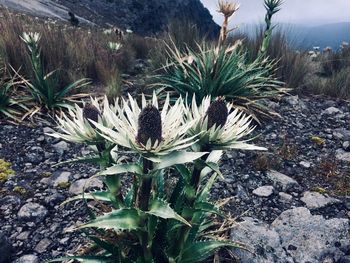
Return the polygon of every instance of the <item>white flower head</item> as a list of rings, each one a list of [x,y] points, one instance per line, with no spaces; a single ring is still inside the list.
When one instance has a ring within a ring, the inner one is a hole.
[[[121,105],[116,105],[117,109],[116,112],[110,111],[106,115],[108,122],[115,124],[112,129],[98,123],[95,123],[101,134],[104,138],[118,145],[135,151],[142,154],[151,156],[160,155],[166,155],[174,151],[181,150],[187,148],[193,144],[197,135],[186,137],[187,132],[194,122],[184,122],[184,104],[181,96],[171,107],[169,93],[167,96],[161,110],[159,106],[157,97],[154,92],[151,101],[147,102],[145,95],[142,94],[142,101],[140,106],[129,93],[128,100],[122,99]]]
[[[210,147],[211,150],[237,149],[250,150],[266,150],[265,148],[252,145],[247,143],[248,140],[243,140],[241,139],[251,133],[256,128],[251,125],[252,117],[245,114],[243,112],[233,108],[232,104],[224,102],[221,98],[212,103],[210,96],[205,97],[198,107],[194,95],[191,105],[186,105],[185,115],[187,121],[192,122],[194,121],[194,125],[188,131],[190,137],[196,134],[200,134],[200,139],[199,144],[203,144]]]
[[[41,38],[40,33],[34,32],[23,32],[22,36],[21,37],[21,38],[25,43],[30,44],[35,44],[39,42],[40,38]]]
[[[117,51],[121,49],[122,48],[122,44],[121,43],[113,42],[109,42],[108,44],[108,48],[112,51]]]
[[[103,32],[103,34],[107,35],[112,34],[113,30],[111,29],[105,29]]]
[[[114,124],[109,123],[106,116],[107,112],[113,112],[117,109],[114,105],[109,105],[108,99],[105,97],[101,106],[96,98],[91,98],[89,103],[84,103],[83,108],[76,104],[73,109],[69,109],[68,114],[63,113],[57,120],[61,131],[50,135],[57,138],[63,139],[67,141],[79,143],[95,144],[103,139],[96,130],[96,128],[92,121],[96,121],[98,123],[107,127],[112,127]],[[116,105],[118,102],[116,100]]]

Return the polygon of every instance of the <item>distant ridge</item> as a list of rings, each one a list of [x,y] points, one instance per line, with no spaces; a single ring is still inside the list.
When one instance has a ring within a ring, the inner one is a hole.
[[[214,22],[210,13],[203,5],[200,0],[0,0],[0,4],[11,9],[27,13],[34,16],[49,17],[64,20],[68,20],[68,9],[76,14],[80,21],[105,27],[108,26],[116,26],[122,29],[130,29],[135,32],[144,35],[154,34],[162,31],[171,19],[189,20],[197,25],[204,32],[208,34],[217,34],[219,31],[219,26]]]
[[[277,31],[284,32],[290,42],[292,46],[302,49],[311,49],[316,46],[322,49],[329,46],[334,49],[338,49],[340,45],[343,41],[350,42],[350,22],[343,22],[339,23],[326,24],[315,26],[311,26],[299,24],[282,23],[276,25],[275,32]],[[254,37],[258,29],[263,27],[263,25],[247,25],[238,31],[248,34],[250,37]]]
[[[329,46],[334,49],[338,49],[342,41],[350,42],[350,22],[343,22],[341,23],[327,24],[310,28],[306,28],[304,34],[300,40],[300,45],[306,47],[320,46],[322,48]]]

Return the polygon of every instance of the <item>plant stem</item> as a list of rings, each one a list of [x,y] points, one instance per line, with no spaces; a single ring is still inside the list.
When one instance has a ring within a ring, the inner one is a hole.
[[[143,158],[143,176],[138,193],[137,198],[136,205],[143,211],[148,211],[149,209],[149,201],[151,196],[152,182],[152,176],[149,175],[149,173],[153,168],[153,163],[145,158]],[[151,249],[149,245],[150,244],[148,235],[147,231],[143,231],[140,235],[139,239],[143,250],[143,258],[145,263],[152,263],[153,261],[153,257]],[[143,225],[146,226],[147,224],[147,219],[143,219]]]
[[[121,191],[121,180],[120,175],[110,175],[106,177],[105,182],[109,190],[113,196],[115,203],[116,209],[123,207],[124,202],[123,197]],[[105,158],[104,150],[105,152],[106,150],[106,146],[102,143],[97,143],[94,145],[98,148],[98,153],[101,159]],[[113,162],[112,156],[108,152],[108,158],[107,167],[111,166]],[[106,167],[101,166],[101,170],[102,170]]]
[[[141,210],[146,211],[148,210],[149,200],[151,195],[152,183],[152,178],[153,177],[149,176],[149,172],[153,167],[153,163],[145,158],[143,158],[143,176],[139,190],[137,200],[137,205]]]
[[[221,28],[220,33],[218,46],[219,50],[223,45],[225,42],[227,38],[228,30],[228,21],[229,17],[225,16],[224,19],[224,21]]]
[[[186,205],[191,209],[193,208],[196,198],[196,193],[197,193],[200,182],[200,180],[201,168],[197,166],[198,167],[195,166],[193,170],[190,185],[191,186],[193,191],[190,195],[186,195],[185,198],[185,205]],[[187,225],[183,225],[180,229],[179,234],[179,239],[177,243],[177,245],[175,245],[175,253],[177,254],[181,252],[182,251],[187,239],[189,233],[191,228]],[[191,223],[192,223],[193,215],[183,215],[186,220]],[[198,150],[202,152],[209,151],[209,147],[205,146],[202,146],[200,150]],[[209,154],[205,154],[205,155],[201,157],[201,160],[205,162]]]
[[[195,194],[197,191],[199,186],[200,180],[200,175],[202,170],[200,166],[200,168],[195,166],[193,170],[191,179],[190,183],[194,190],[195,190]],[[200,152],[208,152],[210,151],[209,147],[205,145],[200,148]],[[204,163],[209,155],[209,153],[204,155],[201,158],[201,159]],[[193,205],[192,203],[191,205]]]

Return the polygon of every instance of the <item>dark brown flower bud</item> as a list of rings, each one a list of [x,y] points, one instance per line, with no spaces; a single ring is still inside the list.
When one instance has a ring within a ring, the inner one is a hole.
[[[211,103],[208,109],[206,114],[208,119],[208,129],[212,128],[215,124],[217,129],[220,125],[220,128],[224,126],[227,120],[228,116],[228,110],[225,102],[222,98],[218,98],[217,100]]]
[[[95,122],[98,122],[98,118],[100,114],[99,110],[96,107],[91,104],[88,104],[84,106],[83,111],[83,117],[87,120],[91,120]]]
[[[87,120],[88,120],[92,128],[96,128],[94,124],[90,122],[89,120],[91,120],[95,122],[98,122],[98,119],[100,115],[100,112],[98,108],[91,104],[88,104],[84,106],[83,111],[83,118]],[[100,153],[104,151],[106,148],[103,142],[96,142],[96,146],[98,150]]]
[[[162,127],[161,116],[159,110],[155,107],[151,105],[147,105],[141,112],[139,116],[138,123],[138,132],[136,140],[137,139],[138,143],[145,145],[150,138],[153,145],[156,141],[156,140],[160,141],[162,136]]]

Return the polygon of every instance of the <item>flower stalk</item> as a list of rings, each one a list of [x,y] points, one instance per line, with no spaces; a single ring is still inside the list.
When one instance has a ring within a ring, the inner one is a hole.
[[[138,192],[137,196],[136,205],[139,208],[143,211],[149,211],[149,203],[151,195],[152,186],[153,182],[152,177],[149,173],[153,168],[153,163],[149,160],[143,157],[143,175],[141,183]],[[143,251],[143,257],[145,263],[152,263],[153,259],[152,252],[149,246],[150,242],[148,232],[142,232],[139,237],[140,243],[142,247]],[[148,219],[143,219],[143,225],[147,224]]]
[[[151,105],[147,105],[141,112],[139,116],[138,123],[138,131],[136,139],[138,143],[142,145],[153,144],[161,141],[162,133],[162,125],[161,116],[159,110],[155,107]],[[143,176],[140,187],[138,195],[137,202],[139,208],[144,211],[148,211],[148,206],[151,194],[152,184],[152,178],[149,174],[153,169],[153,163],[149,160],[142,156],[143,160]]]
[[[273,15],[280,11],[280,7],[284,1],[280,0],[265,0],[264,4],[266,11],[265,20],[266,28],[265,28],[263,40],[259,51],[259,55],[263,57],[266,57],[267,50],[270,44],[272,33],[274,26],[272,26],[272,19]]]
[[[230,17],[239,9],[239,5],[235,3],[224,0],[219,0],[218,4],[219,6],[218,12],[224,15],[224,19],[223,23],[221,27],[219,39],[219,43],[218,47],[221,47],[225,42],[229,33],[233,30],[228,28],[229,24]]]
[[[152,162],[144,158],[143,159],[143,170],[144,174],[141,183],[138,193],[137,200],[137,205],[141,210],[146,211],[148,210],[149,201],[151,196],[152,182],[152,176],[149,175],[149,171],[152,170],[153,164]]]
[[[201,172],[203,168],[203,163],[205,163],[209,155],[212,150],[210,144],[208,136],[206,141],[202,141],[199,147],[199,152],[209,152],[202,156],[199,161],[195,161],[195,165],[193,169],[191,178],[190,183],[191,191],[185,195],[185,200],[186,204],[192,211],[196,200],[196,196],[198,189],[200,185],[201,177]],[[207,131],[211,129],[220,129],[224,127],[227,121],[228,117],[228,109],[225,102],[223,98],[218,98],[216,101],[211,102],[207,110],[205,118],[203,121],[207,121]],[[185,225],[180,228],[178,247],[176,245],[176,252],[182,251],[185,243],[189,234],[190,228]],[[183,214],[185,219],[192,223],[193,219],[193,214]]]
[[[162,124],[161,115],[159,111],[156,107],[151,105],[147,105],[141,112],[138,119],[138,131],[136,139],[140,145],[146,145],[150,144],[152,145],[162,140]],[[143,211],[148,211],[152,188],[153,180],[152,176],[150,173],[153,169],[153,162],[142,156],[143,168],[143,174],[140,186],[138,191],[136,205],[139,208]],[[150,242],[148,233],[146,232],[140,234],[140,241],[143,251],[144,262],[153,262],[152,252],[149,246]],[[146,218],[142,223],[147,224]]]

